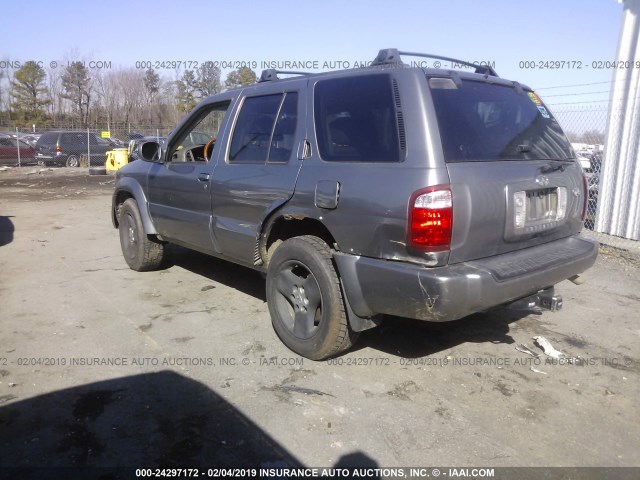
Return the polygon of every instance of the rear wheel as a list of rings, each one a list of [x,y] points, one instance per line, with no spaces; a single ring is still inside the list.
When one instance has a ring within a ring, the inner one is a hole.
[[[119,216],[119,229],[121,248],[125,259],[130,268],[136,271],[146,271],[155,270],[159,268],[163,260],[165,251],[165,245],[154,238],[147,235],[144,231],[140,214],[136,202],[133,198],[129,198],[123,204],[120,209]]]
[[[269,263],[267,278],[267,299],[274,329],[285,345],[298,354],[314,360],[322,360],[335,355],[351,347],[359,335],[352,331],[348,323],[338,277],[333,265],[331,251],[325,242],[315,236],[303,236],[287,240],[278,247]]]
[[[67,158],[66,162],[66,166],[69,167],[79,167],[80,164],[78,156],[74,155],[69,155]]]

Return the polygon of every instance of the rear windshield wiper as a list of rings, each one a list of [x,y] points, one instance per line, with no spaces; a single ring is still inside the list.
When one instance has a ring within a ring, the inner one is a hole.
[[[560,170],[562,172],[564,171],[567,165],[573,163],[572,159],[566,158],[568,159],[548,159],[551,163],[541,168],[541,173],[548,173]]]

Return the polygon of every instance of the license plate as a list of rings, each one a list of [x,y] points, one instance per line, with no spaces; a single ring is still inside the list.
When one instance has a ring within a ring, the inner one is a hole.
[[[566,187],[556,187],[552,188],[514,192],[513,196],[513,232],[522,233],[534,233],[543,230],[547,230],[558,226],[565,217],[567,205],[567,191]]]
[[[558,207],[558,195],[556,187],[551,189],[528,191],[526,194],[526,215],[525,226],[536,225],[550,221],[554,221],[557,219]]]

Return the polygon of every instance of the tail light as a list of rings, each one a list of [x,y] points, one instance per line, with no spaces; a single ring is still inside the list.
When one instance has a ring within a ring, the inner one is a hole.
[[[442,251],[450,248],[453,219],[452,193],[448,185],[440,185],[414,192],[410,199],[409,212],[408,245],[413,248],[424,251]]]
[[[583,171],[582,177],[583,176],[584,197],[583,202],[582,218],[582,222],[584,223],[586,219],[588,208],[589,191],[588,186],[588,180],[586,175]]]
[[[61,153],[61,147],[58,145],[56,145],[55,149],[56,155],[60,155]]]

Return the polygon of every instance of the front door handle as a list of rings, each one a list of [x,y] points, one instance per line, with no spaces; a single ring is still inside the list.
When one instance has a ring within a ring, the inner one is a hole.
[[[208,182],[210,178],[210,175],[207,173],[200,173],[198,176],[198,181],[203,182]]]

